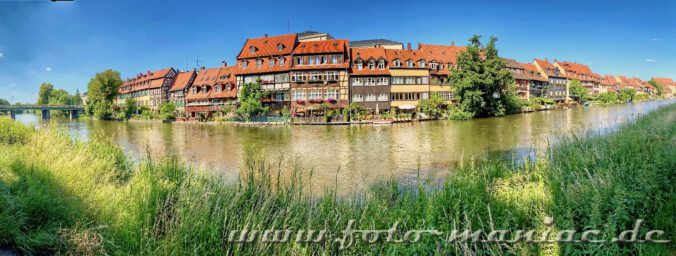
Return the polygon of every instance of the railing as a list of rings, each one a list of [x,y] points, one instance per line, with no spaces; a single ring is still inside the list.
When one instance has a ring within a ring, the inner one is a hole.
[[[286,122],[287,118],[286,118],[282,116],[256,116],[251,118],[250,122]]]
[[[84,106],[80,105],[0,105],[0,110],[84,110]]]

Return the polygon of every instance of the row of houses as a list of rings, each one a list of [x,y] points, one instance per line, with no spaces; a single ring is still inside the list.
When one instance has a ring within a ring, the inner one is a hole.
[[[381,39],[350,42],[344,39],[336,39],[326,33],[306,31],[302,33],[247,39],[236,58],[237,64],[229,66],[224,61],[220,67],[181,71],[171,68],[138,74],[134,77],[127,79],[119,91],[117,102],[121,104],[128,97],[133,97],[138,105],[155,109],[162,103],[171,102],[188,117],[209,116],[228,105],[237,105],[239,87],[246,83],[259,82],[261,90],[268,92],[262,102],[273,110],[280,110],[285,107],[297,115],[304,115],[321,106],[339,110],[353,103],[375,112],[396,109],[400,111],[412,111],[420,100],[429,99],[434,93],[450,104],[453,97],[448,77],[455,66],[458,54],[465,50],[465,46],[447,45],[419,44],[414,48],[395,41]],[[637,78],[596,74],[586,65],[573,62],[543,59],[535,59],[530,63],[520,63],[512,59],[505,59],[506,69],[513,74],[518,95],[522,98],[542,97],[561,102],[570,100],[569,86],[572,80],[579,80],[589,93],[595,95],[631,87],[640,93],[652,94],[656,90],[649,83]],[[652,78],[666,85],[666,91],[670,97],[676,89],[671,78]]]

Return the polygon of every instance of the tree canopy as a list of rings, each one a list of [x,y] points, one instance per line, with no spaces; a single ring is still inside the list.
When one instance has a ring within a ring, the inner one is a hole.
[[[41,105],[45,105],[49,104],[49,99],[51,94],[54,89],[54,87],[51,83],[45,82],[43,82],[40,86],[38,94],[38,97],[36,101],[36,104]]]
[[[663,96],[664,89],[663,85],[660,84],[653,80],[650,80],[648,83],[652,85],[656,88],[658,97],[659,96]]]
[[[109,69],[95,75],[90,81],[88,85],[88,93],[89,99],[85,108],[86,113],[100,119],[107,119],[113,116],[112,109],[113,101],[117,95],[117,90],[123,83],[119,72]]]
[[[582,86],[580,81],[576,79],[574,79],[570,81],[569,88],[570,95],[578,99],[578,101],[581,101],[586,99],[588,95],[587,94],[587,89]]]
[[[253,83],[247,83],[243,84],[240,88],[240,106],[237,110],[237,113],[248,121],[254,116],[259,115],[263,115],[270,111],[268,107],[263,106],[260,100],[267,94],[260,90],[260,83],[261,82],[257,81]]]
[[[499,57],[497,49],[495,45],[497,38],[492,36],[485,48],[481,43],[479,35],[474,35],[469,41],[467,49],[459,54],[457,58],[457,64],[452,71],[450,79],[454,89],[456,98],[460,104],[461,110],[467,112],[469,115],[482,117],[493,116],[501,116],[517,110],[517,102],[515,94],[514,80],[510,72],[506,70],[504,60]]]

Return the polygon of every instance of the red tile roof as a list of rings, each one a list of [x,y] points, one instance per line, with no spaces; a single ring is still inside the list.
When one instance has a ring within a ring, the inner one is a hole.
[[[601,84],[608,86],[610,86],[618,84],[618,83],[615,78],[611,75],[606,75],[601,82]]]
[[[661,85],[672,86],[676,86],[676,83],[672,80],[674,79],[668,78],[652,77],[651,79]]]
[[[457,57],[459,53],[466,50],[465,46],[444,45],[424,44],[419,44],[419,50],[421,50],[426,57],[429,62],[435,61],[437,62],[455,65],[457,61]]]
[[[559,72],[557,68],[548,61],[549,60],[534,59],[534,63],[535,63],[544,71],[547,76],[560,77],[565,77],[563,74]]]
[[[286,34],[288,35],[271,36],[267,36],[259,38],[247,39],[243,47],[237,57],[238,60],[246,58],[250,58],[265,57],[287,55],[292,53],[297,40],[297,34]],[[278,48],[278,45],[282,46],[281,52]],[[255,49],[252,54],[251,48]]]
[[[236,74],[254,74],[271,73],[286,72],[290,70],[292,61],[290,55],[280,57],[269,57],[257,59],[245,59],[238,61]],[[280,59],[284,59],[284,64],[279,67]],[[247,62],[247,67],[243,69],[242,62]],[[261,63],[260,67],[257,67],[256,64],[259,59]],[[274,59],[274,65],[270,66],[271,59]]]
[[[374,47],[370,48],[352,48],[350,54],[351,52],[351,60],[354,62],[350,71],[350,75],[354,75],[358,76],[363,75],[389,75],[389,69],[388,60],[385,49],[381,47]],[[372,60],[376,62],[376,67],[379,60],[385,61],[385,68],[382,70],[376,68],[375,70],[368,69],[368,61]],[[357,60],[363,60],[363,66],[362,70],[357,70],[356,66]]]
[[[547,81],[547,78],[545,77],[538,71],[536,66],[530,63],[519,63],[523,68],[529,76],[529,80],[533,80],[545,82]]]
[[[586,81],[599,82],[601,80],[599,75],[593,73],[589,67],[589,66],[582,64],[571,62],[563,62],[555,61],[556,64],[564,69],[568,78],[571,79],[577,79],[582,81]]]
[[[232,66],[228,67],[221,67],[215,84],[217,86],[221,86],[221,90],[219,93],[214,87],[209,94],[209,99],[222,98],[233,98],[237,97],[237,91],[236,80],[235,76],[238,69],[239,68]]]
[[[169,67],[164,69],[152,72],[148,71],[145,73],[141,73],[132,78],[126,80],[123,84],[118,90],[119,93],[127,93],[150,89],[158,88],[162,86],[166,77],[174,68]]]
[[[423,60],[427,61],[425,56],[422,51],[418,50],[385,49],[387,57],[389,61],[390,68],[422,68],[418,64],[418,60]],[[395,67],[393,64],[394,60],[398,60],[397,59],[401,61],[401,67]],[[405,62],[409,60],[413,61],[413,67],[408,67]],[[426,62],[426,68],[427,64]]]
[[[295,54],[308,54],[331,53],[344,53],[348,47],[348,41],[343,39],[332,39],[334,40],[314,41],[300,42],[295,48],[293,52]]]
[[[187,100],[202,99],[208,99],[213,87],[216,83],[216,80],[220,71],[220,68],[203,68],[197,71],[197,75],[191,87],[188,91],[186,98]],[[198,91],[196,95],[195,93],[194,95],[192,87],[198,87]],[[207,92],[205,93],[202,92],[202,86],[205,86]]]
[[[190,86],[191,78],[196,75],[196,73],[193,69],[192,71],[185,72],[181,72],[177,74],[171,87],[169,91],[177,91],[185,89],[188,86]]]

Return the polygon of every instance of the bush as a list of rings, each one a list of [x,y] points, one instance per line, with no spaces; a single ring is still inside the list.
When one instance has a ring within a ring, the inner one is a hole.
[[[14,120],[2,118],[0,121],[0,143],[9,144],[23,144],[27,142],[34,131],[34,129],[28,127],[17,123]]]
[[[174,110],[175,112],[175,107],[173,103],[169,102],[165,103],[164,103],[159,106],[160,118],[160,119],[165,120],[171,120],[175,119],[175,115]]]

